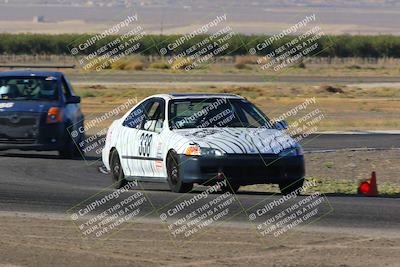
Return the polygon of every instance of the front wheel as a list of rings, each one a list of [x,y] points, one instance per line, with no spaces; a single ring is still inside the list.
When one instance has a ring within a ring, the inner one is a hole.
[[[79,146],[85,138],[86,137],[82,134],[80,135],[77,143],[73,140],[71,135],[67,132],[66,134],[65,132],[65,139],[64,137],[65,142],[62,147],[62,148],[58,150],[59,156],[64,159],[74,159],[75,157],[79,157],[84,156],[84,150],[79,148]]]
[[[280,183],[279,186],[280,190],[282,194],[286,195],[290,194],[294,192],[298,195],[301,193],[301,189],[304,183],[304,178],[302,178],[292,182],[294,181]]]
[[[125,176],[123,171],[118,152],[115,149],[113,152],[112,150],[110,165],[112,178],[114,183],[114,188],[119,189],[125,185],[126,185],[127,181],[125,180]]]
[[[73,159],[74,157],[74,145],[72,139],[68,136],[63,146],[58,152],[60,157],[64,159]]]
[[[193,187],[193,183],[184,183],[180,174],[179,169],[178,159],[175,153],[169,153],[167,157],[167,172],[168,176],[167,180],[170,188],[172,192],[181,193],[185,193],[191,191]]]

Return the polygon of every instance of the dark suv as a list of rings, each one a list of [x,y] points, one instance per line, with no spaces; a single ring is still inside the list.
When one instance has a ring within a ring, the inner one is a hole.
[[[80,143],[84,141],[84,117],[80,108],[80,97],[75,95],[69,82],[63,73],[46,71],[32,71],[20,71],[0,72],[0,150],[12,149],[46,151],[55,150],[59,152],[60,156],[67,158],[71,158],[83,152],[78,149]]]

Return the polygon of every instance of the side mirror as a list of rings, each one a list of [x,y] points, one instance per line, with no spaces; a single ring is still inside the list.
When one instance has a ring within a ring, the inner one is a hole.
[[[78,96],[70,96],[66,98],[66,103],[69,104],[77,104],[81,102],[81,98]]]
[[[278,121],[274,122],[274,124],[273,125],[275,129],[282,130],[288,129],[289,126],[288,125],[287,121],[283,120],[282,121]]]

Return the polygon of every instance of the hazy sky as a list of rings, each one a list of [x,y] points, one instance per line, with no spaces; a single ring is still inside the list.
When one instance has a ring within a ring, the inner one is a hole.
[[[204,0],[185,1],[171,0],[154,0],[128,1],[133,5],[126,7],[120,5],[127,3],[123,0],[108,1],[98,0],[92,0],[93,6],[82,5],[91,1],[75,0],[9,0],[5,5],[6,0],[0,0],[0,32],[40,32],[49,33],[80,32],[98,32],[120,20],[130,12],[138,14],[141,24],[151,33],[182,33],[187,32],[200,25],[205,23],[214,16],[220,14],[227,14],[228,22],[236,31],[249,34],[256,33],[276,33],[289,26],[307,15],[316,14],[317,18],[316,23],[322,27],[326,33],[339,34],[400,34],[400,1],[370,0],[361,1],[343,0],[324,1],[318,0],[275,1],[219,0],[208,1]],[[32,23],[33,18],[37,16],[43,16],[44,23]],[[47,3],[47,6],[39,5],[29,6],[29,3]],[[97,6],[102,3],[113,6]],[[64,3],[64,6],[56,5],[56,3]]]

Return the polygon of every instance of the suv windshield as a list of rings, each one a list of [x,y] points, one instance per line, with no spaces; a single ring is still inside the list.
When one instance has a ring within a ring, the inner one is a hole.
[[[57,79],[53,77],[2,77],[0,80],[0,100],[58,100]]]
[[[169,104],[169,124],[171,129],[205,128],[214,127],[236,127],[257,128],[262,126],[270,128],[270,121],[261,111],[252,104],[246,100],[242,99],[214,98],[210,98],[206,99],[185,99],[171,100]]]

